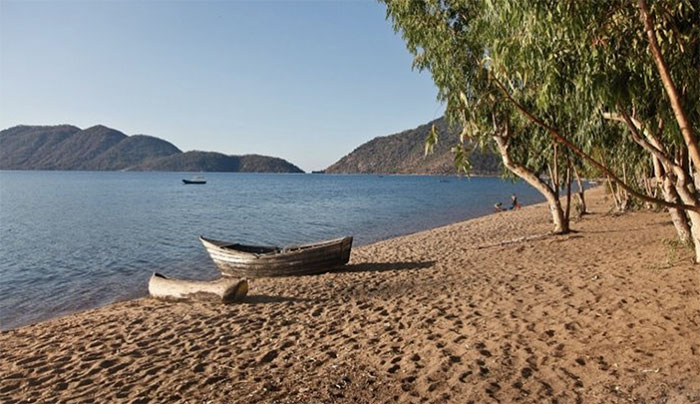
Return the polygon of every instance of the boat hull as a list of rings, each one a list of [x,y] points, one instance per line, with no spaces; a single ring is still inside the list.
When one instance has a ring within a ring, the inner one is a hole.
[[[307,275],[322,273],[344,265],[349,261],[353,238],[347,237],[311,244],[283,248],[269,247],[242,246],[238,244],[232,244],[200,237],[201,241],[208,253],[223,275],[227,276],[253,278]],[[236,248],[244,249],[248,251],[242,251]]]
[[[193,184],[197,184],[201,185],[206,184],[206,181],[204,180],[187,180],[183,179],[183,184],[188,185]]]

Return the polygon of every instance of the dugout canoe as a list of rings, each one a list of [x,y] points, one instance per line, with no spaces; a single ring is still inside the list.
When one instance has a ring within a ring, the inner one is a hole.
[[[212,281],[201,281],[183,280],[170,278],[158,273],[153,273],[149,281],[148,288],[150,295],[154,297],[169,300],[197,300],[216,301],[224,303],[228,303],[242,300],[247,295],[248,289],[248,283],[246,279],[223,278]]]
[[[200,240],[210,256],[223,275],[228,276],[252,278],[306,275],[322,273],[341,266],[349,261],[353,238],[351,236],[308,244],[287,246],[283,248],[272,246],[255,246],[210,239],[200,236]]]

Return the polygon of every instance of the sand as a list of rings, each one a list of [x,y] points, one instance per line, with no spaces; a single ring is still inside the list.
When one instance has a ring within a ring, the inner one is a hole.
[[[700,266],[692,265],[690,252],[673,246],[674,233],[667,214],[642,211],[617,216],[608,214],[610,204],[598,188],[589,195],[592,214],[573,224],[576,234],[527,240],[499,246],[494,243],[550,231],[546,206],[538,205],[459,223],[354,249],[350,265],[344,271],[309,277],[253,280],[246,303],[231,305],[204,303],[171,303],[142,298],[0,333],[0,402],[108,402],[319,403],[446,402],[673,403],[700,402]]]

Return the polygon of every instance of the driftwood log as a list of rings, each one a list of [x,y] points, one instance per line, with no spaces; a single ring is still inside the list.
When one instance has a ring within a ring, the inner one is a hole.
[[[224,303],[228,303],[242,300],[247,295],[248,289],[248,283],[246,279],[224,278],[212,281],[196,281],[172,279],[158,273],[153,273],[149,281],[148,289],[151,296],[168,300],[196,300],[215,301]]]

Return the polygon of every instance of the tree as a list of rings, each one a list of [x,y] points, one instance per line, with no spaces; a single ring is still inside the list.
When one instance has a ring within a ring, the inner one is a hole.
[[[410,51],[414,54],[414,67],[431,71],[438,90],[438,98],[447,103],[446,116],[452,123],[459,123],[463,129],[460,137],[462,144],[457,146],[457,157],[464,155],[464,140],[469,139],[484,146],[488,144],[500,153],[504,166],[512,173],[537,189],[548,201],[556,233],[567,233],[569,229],[568,214],[562,206],[559,197],[561,183],[556,175],[550,175],[552,182],[548,183],[543,177],[549,172],[556,174],[570,164],[564,156],[556,152],[557,146],[546,132],[530,124],[515,112],[513,106],[503,102],[503,97],[489,77],[488,61],[483,60],[489,49],[481,34],[485,31],[480,23],[488,21],[478,18],[468,20],[467,16],[478,16],[484,9],[479,2],[465,2],[453,7],[442,1],[386,1],[388,15],[394,20],[394,28],[402,34]],[[528,137],[522,134],[528,130]]]
[[[542,140],[534,141],[546,134],[554,145],[561,145],[614,182],[627,193],[647,202],[660,204],[669,208],[682,238],[684,213],[690,221],[696,256],[700,260],[700,205],[691,180],[700,160],[695,158],[697,141],[694,137],[700,112],[698,75],[700,55],[700,14],[691,0],[656,1],[650,8],[643,0],[634,3],[623,0],[600,2],[562,2],[554,0],[519,2],[508,0],[428,0],[424,1],[387,1],[388,14],[414,54],[416,67],[431,70],[441,98],[447,102],[448,115],[460,118],[468,134],[484,133],[483,118],[495,115],[488,108],[498,108],[500,124],[522,120],[516,127],[528,130],[518,135],[530,138],[530,144],[542,144]],[[647,180],[638,176],[650,172],[652,157],[659,161],[664,185],[664,198],[657,198],[637,185]],[[613,146],[618,164],[594,156],[595,151]],[[639,146],[648,155],[647,159],[632,158],[640,154]],[[615,126],[604,118],[614,119],[625,124]],[[677,126],[661,123],[675,121]]]
[[[558,111],[569,116],[563,120],[537,110],[520,107],[520,111],[583,157],[592,144],[624,144],[624,140],[609,136],[615,131],[601,130],[600,117],[621,122],[637,149],[617,148],[617,157],[628,163],[642,148],[649,157],[647,161],[657,161],[664,198],[659,200],[634,189],[622,164],[622,181],[610,162],[596,161],[588,155],[587,160],[613,179],[626,190],[647,201],[660,203],[668,207],[681,240],[688,239],[688,218],[692,224],[690,231],[696,251],[696,258],[700,260],[700,205],[693,184],[694,170],[688,169],[690,161],[698,168],[694,155],[698,147],[691,122],[698,122],[698,106],[700,91],[697,78],[700,67],[700,13],[691,1],[656,1],[651,9],[641,0],[636,4],[626,1],[596,2],[527,2],[514,7],[509,1],[494,2],[492,26],[506,27],[491,34],[494,46],[490,52],[496,74],[500,74],[499,80],[506,82],[516,75],[533,77],[522,86],[535,88],[543,105],[561,103]],[[637,159],[636,173],[646,173],[645,161]],[[516,104],[520,103],[520,95],[513,91],[505,96]],[[592,130],[590,124],[597,121],[598,130]],[[663,124],[675,120],[679,126]],[[675,73],[676,86],[670,71]]]

